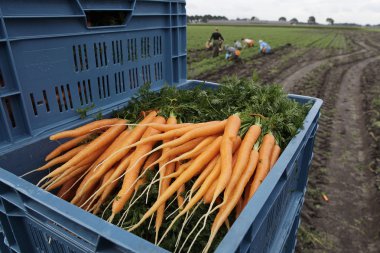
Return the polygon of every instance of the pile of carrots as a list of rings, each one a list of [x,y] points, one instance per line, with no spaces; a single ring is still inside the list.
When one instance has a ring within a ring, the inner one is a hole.
[[[46,156],[46,164],[34,171],[47,171],[38,184],[41,188],[54,193],[61,198],[102,217],[130,231],[134,231],[155,216],[154,243],[161,245],[174,225],[181,221],[182,228],[176,238],[175,250],[182,251],[187,243],[186,249],[190,251],[197,238],[205,228],[208,220],[213,219],[207,243],[203,244],[203,252],[209,251],[218,233],[224,224],[229,228],[232,215],[236,219],[255,193],[279,157],[281,149],[273,133],[260,125],[260,116],[256,116],[256,123],[252,125],[241,135],[242,120],[239,114],[234,114],[223,120],[198,123],[180,123],[174,114],[165,119],[157,110],[144,112],[144,118],[136,124],[129,124],[127,120],[116,118],[98,120],[78,128],[58,133],[49,138],[54,141],[70,138]],[[127,221],[130,213],[139,207],[138,200],[149,194],[154,185],[159,186],[156,196],[136,222]],[[208,205],[207,209],[198,220],[191,232],[182,238],[182,232],[200,205]],[[176,205],[175,212],[168,213],[168,207]]]

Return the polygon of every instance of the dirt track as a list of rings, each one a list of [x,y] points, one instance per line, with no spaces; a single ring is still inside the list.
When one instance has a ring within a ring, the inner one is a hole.
[[[220,81],[223,75],[235,74],[241,77],[250,77],[254,71],[258,74],[263,83],[278,83],[283,85],[285,90],[292,93],[318,97],[324,100],[319,129],[314,150],[315,156],[310,173],[308,191],[302,215],[302,227],[297,248],[298,252],[380,252],[380,192],[377,186],[379,180],[373,171],[379,171],[377,160],[380,156],[379,145],[375,142],[379,140],[378,132],[371,129],[371,120],[369,95],[374,87],[380,87],[379,77],[380,55],[380,47],[373,41],[380,41],[380,34],[348,34],[356,46],[349,51],[304,49],[298,49],[290,45],[277,49],[273,55],[256,57],[239,65],[230,65],[198,77],[198,79],[210,81]],[[322,199],[323,194],[329,197],[328,202]]]

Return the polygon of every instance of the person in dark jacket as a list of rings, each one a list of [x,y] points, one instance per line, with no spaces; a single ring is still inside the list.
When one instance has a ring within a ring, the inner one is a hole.
[[[213,32],[210,38],[209,42],[212,42],[213,52],[213,57],[217,57],[219,55],[219,51],[221,47],[224,40],[223,36],[221,34],[218,29],[217,27],[215,30],[215,32]]]

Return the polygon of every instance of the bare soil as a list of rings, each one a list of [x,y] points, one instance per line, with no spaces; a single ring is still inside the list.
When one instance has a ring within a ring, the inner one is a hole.
[[[380,33],[347,33],[347,37],[351,39],[354,47],[347,51],[338,50],[300,49],[287,44],[279,48],[270,56],[256,56],[242,64],[232,64],[197,77],[196,79],[219,82],[225,75],[235,74],[241,77],[251,77],[255,72],[263,83],[280,83],[288,93],[318,97],[324,100],[314,151],[315,155],[310,172],[308,189],[302,213],[302,221],[298,241],[297,252],[380,252],[380,143],[380,126],[375,125],[380,119],[380,45],[376,42],[380,41]],[[203,53],[193,52],[190,58]],[[322,196],[327,196],[327,202]]]

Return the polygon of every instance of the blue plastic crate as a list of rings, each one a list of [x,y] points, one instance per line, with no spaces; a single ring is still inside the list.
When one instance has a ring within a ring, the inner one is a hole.
[[[15,252],[30,252],[31,248],[38,252],[163,252],[164,250],[89,213],[60,199],[53,195],[38,188],[30,182],[35,182],[41,178],[42,174],[35,174],[26,178],[29,182],[19,178],[18,176],[42,164],[44,156],[58,144],[51,142],[46,138],[42,138],[20,148],[2,155],[0,162],[0,184],[0,219],[3,230],[8,242],[7,246]],[[254,196],[218,247],[216,252],[293,252],[300,210],[303,200],[309,167],[311,162],[313,145],[318,120],[321,101],[313,98],[290,95],[290,98],[297,100],[301,103],[314,102],[313,106],[305,120],[303,129],[292,140],[282,154],[278,161]],[[192,81],[180,86],[185,89],[190,89],[201,82]],[[216,84],[209,84],[212,88]]]
[[[90,113],[109,111],[124,103],[145,83],[151,83],[154,89],[158,89],[165,84],[176,85],[186,82],[186,20],[185,1],[177,0],[158,1],[152,0],[115,0],[111,1],[89,0],[53,0],[49,1],[33,0],[0,0],[0,9],[0,151],[17,148],[39,137],[64,125],[70,125],[78,119],[79,115],[76,110],[94,106]],[[94,17],[108,22],[94,23],[93,15],[107,15]]]

